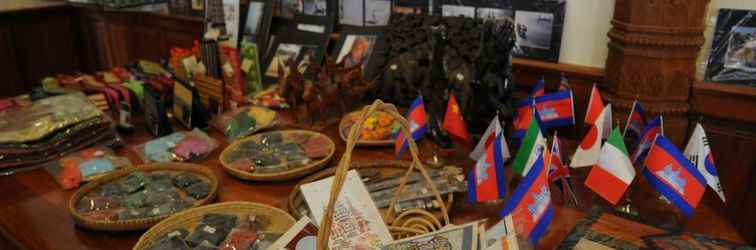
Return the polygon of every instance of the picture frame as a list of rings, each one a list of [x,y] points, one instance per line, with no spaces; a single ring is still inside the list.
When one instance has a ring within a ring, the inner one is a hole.
[[[302,73],[306,70],[307,57],[315,56],[315,62],[322,62],[325,56],[325,45],[312,40],[290,38],[285,39],[278,39],[274,42],[262,68],[261,67],[263,82],[265,87],[275,84],[278,80],[282,76],[278,75],[278,68],[287,60],[293,58],[298,64]]]
[[[434,15],[449,17],[462,15],[469,18],[484,19],[488,18],[501,19],[509,19],[514,20],[517,37],[517,45],[512,53],[515,57],[535,59],[553,62],[558,62],[561,48],[566,7],[566,1],[544,0],[503,0],[499,1],[477,0],[436,0],[432,8]]]
[[[366,30],[347,30],[342,32],[339,41],[332,54],[337,63],[345,62],[345,67],[349,67],[361,62],[363,65],[363,74],[367,80],[373,79],[377,76],[380,70],[381,66],[385,64],[385,53],[382,53],[385,49],[386,44],[383,32],[376,31],[376,29],[368,29]],[[352,57],[348,56],[353,54],[357,56]]]
[[[394,10],[393,6],[395,1],[391,0],[337,0],[338,16],[338,20],[337,21],[340,28],[348,30],[353,29],[377,27],[383,27],[387,26]]]
[[[269,40],[273,13],[273,1],[269,0],[250,0],[248,3],[244,13],[245,13],[243,22],[244,26],[242,28],[241,33],[244,40],[257,44],[258,48],[267,48]]]
[[[707,60],[704,78],[709,82],[725,83],[734,84],[752,87],[756,87],[755,79],[756,81],[756,11],[729,9],[720,9],[712,40],[711,49]]]

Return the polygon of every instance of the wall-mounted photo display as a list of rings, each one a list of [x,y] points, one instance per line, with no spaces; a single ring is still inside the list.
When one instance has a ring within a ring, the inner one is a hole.
[[[269,0],[251,0],[248,4],[247,12],[244,18],[244,26],[242,30],[243,38],[245,40],[257,44],[257,48],[266,48],[270,32],[273,10],[273,3]]]
[[[326,16],[327,14],[327,0],[302,0],[303,5],[302,8],[302,13],[305,15],[322,16]]]
[[[434,13],[446,17],[462,17],[482,19],[494,19],[498,20],[509,19],[515,22],[517,45],[513,54],[518,57],[530,58],[556,62],[559,57],[564,20],[566,0],[437,0],[434,5]]]
[[[728,9],[721,9],[718,18],[712,42],[711,49],[707,63],[705,74],[705,81],[723,83],[731,83],[756,87],[755,79],[756,81],[756,11]]]
[[[392,0],[338,0],[339,25],[340,24],[344,26],[361,27],[367,27],[386,26],[388,23],[391,16],[392,4]]]
[[[335,51],[337,63],[343,63],[346,68],[350,68],[361,64],[364,76],[368,79],[373,79],[377,73],[378,69],[383,65],[385,60],[383,54],[376,52],[385,48],[385,42],[380,32],[362,31],[348,31],[342,33],[340,41]]]

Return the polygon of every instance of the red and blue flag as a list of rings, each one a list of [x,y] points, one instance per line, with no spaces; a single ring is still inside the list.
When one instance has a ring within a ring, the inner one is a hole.
[[[531,98],[542,96],[545,94],[545,81],[542,77],[542,79],[538,81],[531,92],[530,97]]]
[[[663,117],[659,116],[649,123],[644,129],[642,133],[638,143],[632,155],[632,160],[633,164],[637,164],[641,162],[645,157],[652,145],[654,140],[657,135],[663,134]]]
[[[418,96],[412,103],[408,111],[407,118],[410,128],[409,128],[413,139],[416,141],[420,140],[425,134],[427,129],[427,122],[426,113],[422,96]],[[397,158],[400,158],[409,146],[408,142],[404,135],[401,131],[395,141],[395,154]]]
[[[562,73],[560,83],[559,90],[557,91],[562,91],[571,90],[571,88],[569,84],[568,80],[565,75],[566,74]]]
[[[706,188],[706,180],[697,169],[683,154],[678,148],[662,135],[659,135],[653,144],[644,163],[645,167],[643,174],[652,186],[656,189],[673,204],[682,210],[687,216],[691,216],[699,203],[703,195]]]
[[[501,218],[511,215],[514,223],[516,232],[523,235],[527,235],[531,243],[535,245],[545,233],[553,218],[554,214],[549,188],[547,168],[544,158],[544,152],[540,151],[533,166],[509,199],[500,213]]]
[[[486,153],[477,160],[476,164],[472,170],[468,175],[468,200],[473,203],[496,200],[505,198],[506,190],[504,167],[504,157],[502,153],[502,147],[504,147],[502,133],[496,135],[495,139],[486,149]]]
[[[628,131],[629,131],[635,134],[636,137],[642,135],[643,130],[647,124],[647,119],[644,111],[639,101],[634,101],[633,107],[627,121],[625,129],[623,135],[626,135]]]
[[[515,142],[519,141],[523,137],[524,137],[528,129],[531,120],[534,116],[533,112],[534,112],[535,101],[533,98],[529,98],[518,102],[516,110],[516,115],[513,124],[514,129],[513,136]]]
[[[535,98],[535,104],[539,117],[540,124],[542,128],[546,129],[555,127],[559,127],[571,125],[575,124],[574,113],[573,96],[571,91],[563,91],[552,93]]]

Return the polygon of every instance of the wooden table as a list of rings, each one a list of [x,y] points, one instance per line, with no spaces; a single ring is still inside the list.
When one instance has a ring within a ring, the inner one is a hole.
[[[66,209],[67,203],[74,191],[63,191],[49,174],[43,168],[0,178],[0,229],[5,240],[0,241],[0,249],[131,249],[143,232],[101,232],[84,229],[76,226]],[[273,183],[265,183],[241,181],[224,172],[218,159],[220,152],[228,145],[224,139],[222,145],[201,164],[214,170],[222,182],[218,202],[231,201],[249,201],[269,204],[286,210],[286,200],[296,181]],[[593,205],[602,203],[579,183],[576,188],[581,200],[581,207],[562,205],[561,199],[555,198],[556,207],[554,219],[548,231],[539,244],[538,249],[554,249]],[[697,210],[694,216],[686,224],[685,229],[692,232],[701,233],[728,240],[743,242],[742,238],[722,216],[716,214],[703,204]],[[457,224],[477,219],[496,217],[503,204],[486,204],[472,205],[467,203],[464,195],[460,195],[451,210],[452,221]],[[137,124],[137,129],[133,134],[122,136],[128,146],[117,150],[119,154],[126,155],[135,163],[141,162],[134,153],[129,150],[130,146],[143,143],[153,138],[143,129],[143,124]],[[356,161],[370,161],[378,159],[393,159],[393,148],[358,148],[352,159]],[[473,164],[461,148],[441,151],[447,163],[468,168]],[[344,142],[339,138],[336,127],[331,127],[325,131],[336,143],[336,153],[331,163],[335,164],[340,158],[344,150]],[[420,143],[421,157],[429,158],[434,148],[429,140],[425,140]],[[584,178],[586,171],[578,171],[575,175],[577,180]],[[223,138],[219,132],[211,130],[210,135],[216,138]],[[565,142],[564,149],[574,148],[574,143]],[[514,191],[514,186],[510,185],[508,192]],[[653,221],[653,214],[645,217]]]

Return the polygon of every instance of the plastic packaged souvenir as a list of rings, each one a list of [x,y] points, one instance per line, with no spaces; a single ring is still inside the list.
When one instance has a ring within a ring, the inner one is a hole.
[[[215,139],[211,138],[203,131],[195,128],[194,130],[187,132],[178,132],[162,137],[155,139],[144,144],[135,146],[133,149],[140,157],[145,162],[176,162],[197,161],[203,159],[218,147],[218,143]]]
[[[14,108],[0,112],[0,143],[21,143],[39,140],[47,136],[57,130],[103,115],[101,111],[87,99],[87,97],[80,93],[50,97],[33,102],[30,106],[21,108]]]
[[[225,134],[227,139],[232,141],[238,139],[248,136],[262,129],[271,127],[277,124],[277,112],[261,106],[252,106],[239,109],[220,115],[214,123],[216,127]]]
[[[76,153],[64,157],[50,164],[46,168],[48,171],[58,182],[64,189],[69,189],[78,187],[83,182],[91,181],[106,174],[132,165],[128,158],[116,156],[113,151],[106,147],[99,146],[82,150]]]

